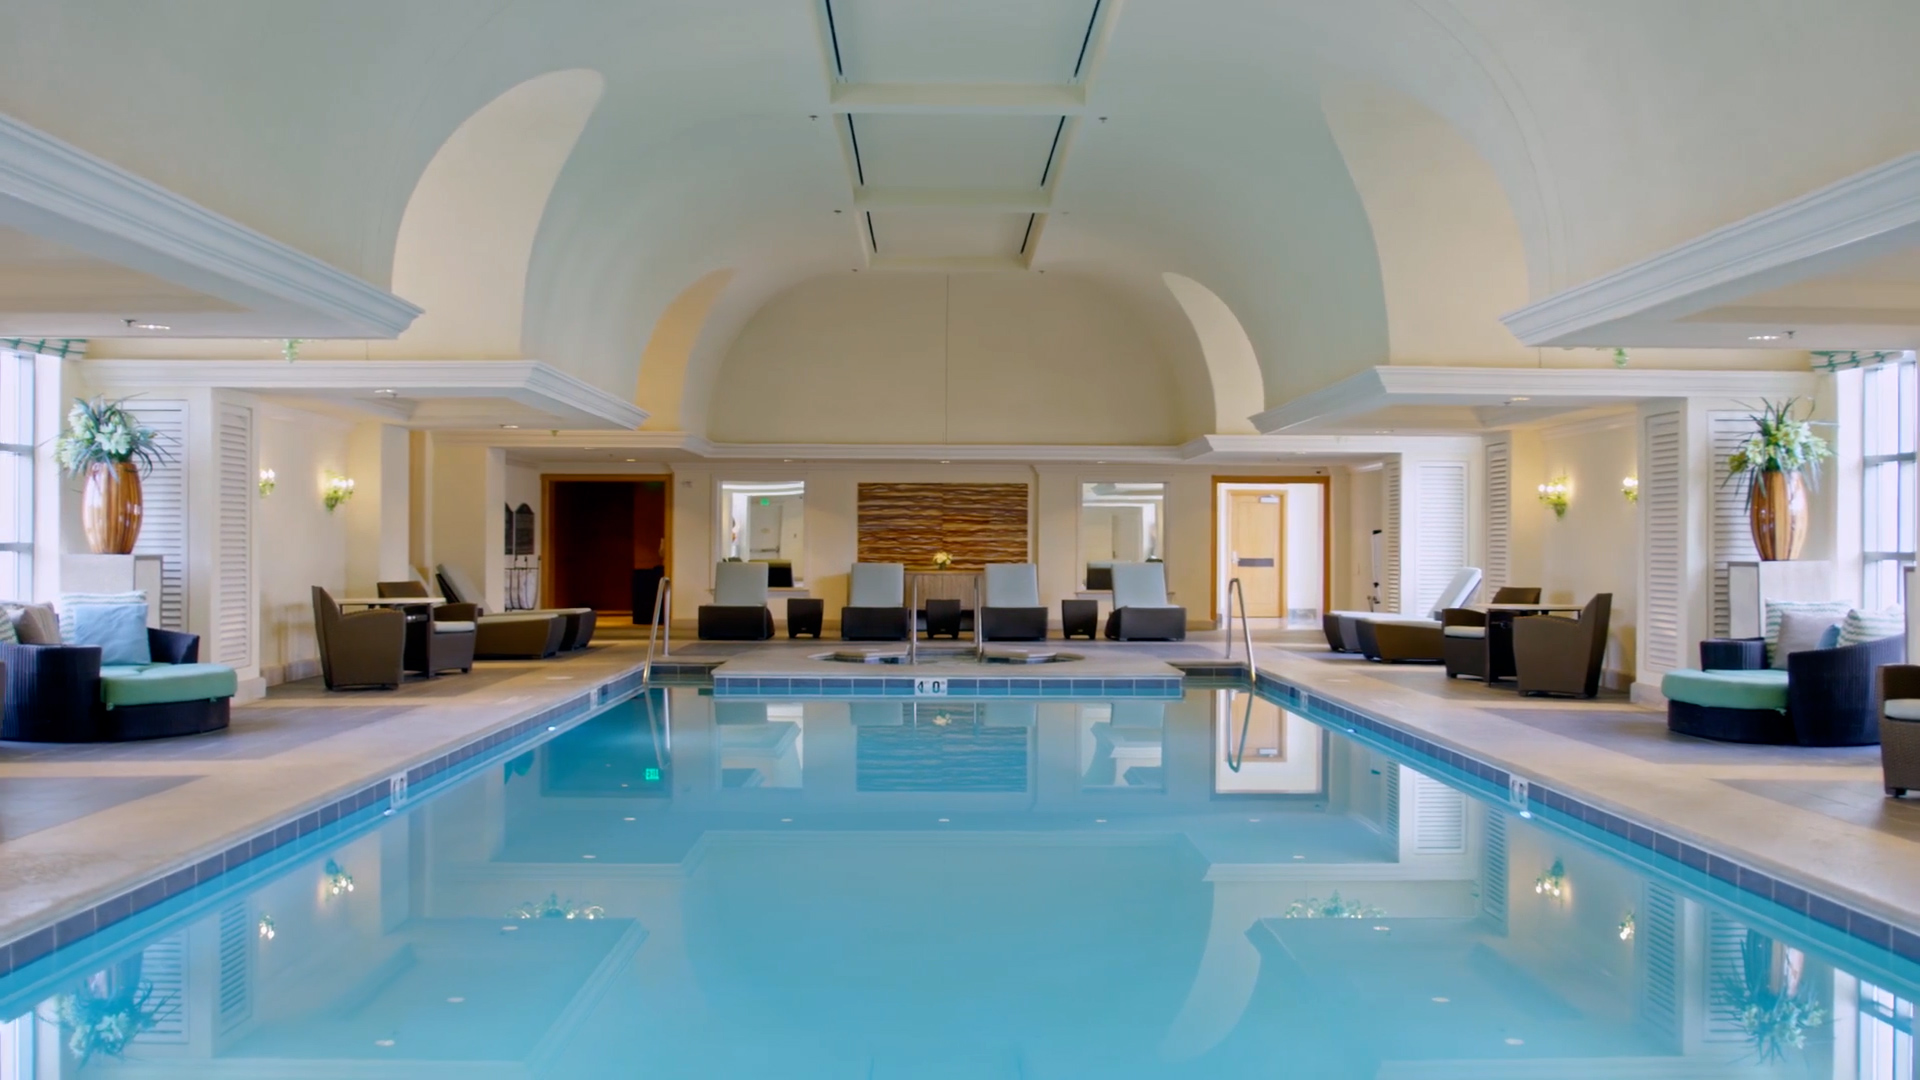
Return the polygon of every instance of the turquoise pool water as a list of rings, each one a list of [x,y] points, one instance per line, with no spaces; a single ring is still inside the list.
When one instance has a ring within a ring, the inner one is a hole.
[[[717,701],[692,687],[654,691],[474,767],[385,814],[377,809],[0,980],[0,1080],[75,1076],[210,1077],[1134,1078],[1912,1077],[1912,968],[1659,858],[1628,859],[1576,826],[1515,815],[1442,767],[1409,760],[1236,689],[1190,689],[1181,701]]]

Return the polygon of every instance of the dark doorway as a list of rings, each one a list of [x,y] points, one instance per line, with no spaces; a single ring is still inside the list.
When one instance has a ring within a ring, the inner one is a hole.
[[[547,565],[551,568],[552,594],[546,603],[556,607],[590,607],[603,613],[630,613],[634,570],[662,567],[667,520],[665,481],[657,480],[550,480]]]

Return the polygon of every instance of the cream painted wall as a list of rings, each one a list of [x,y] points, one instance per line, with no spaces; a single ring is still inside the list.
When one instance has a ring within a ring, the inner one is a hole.
[[[1514,433],[1512,475],[1512,585],[1540,585],[1545,601],[1584,604],[1598,591],[1613,595],[1603,678],[1608,685],[1623,689],[1634,677],[1637,638],[1641,547],[1639,508],[1621,494],[1621,479],[1638,474],[1635,417],[1627,413],[1560,428]],[[1564,520],[1538,501],[1537,486],[1562,475],[1567,477],[1573,489]]]
[[[805,576],[809,594],[824,600],[828,626],[834,626],[847,595],[849,570],[857,555],[857,487],[860,482],[1006,482],[1032,485],[1030,529],[1042,597],[1057,626],[1060,600],[1079,596],[1079,492],[1082,482],[1165,482],[1167,519],[1164,538],[1169,586],[1175,602],[1187,608],[1190,627],[1206,626],[1212,620],[1213,534],[1212,477],[1271,475],[1272,468],[1061,466],[809,464],[742,462],[716,466],[705,463],[673,466],[672,537],[675,623],[691,625],[701,604],[710,602],[717,519],[713,501],[720,481],[804,480],[807,485]],[[1336,501],[1345,497],[1346,478],[1332,477]],[[784,623],[784,601],[776,596],[772,604],[776,621]]]
[[[1373,594],[1371,535],[1374,530],[1383,526],[1383,473],[1379,468],[1364,471],[1348,470],[1344,473],[1347,484],[1335,484],[1336,512],[1344,511],[1335,519],[1347,523],[1342,531],[1336,525],[1335,552],[1340,564],[1337,569],[1333,610],[1356,611],[1370,610],[1369,599]],[[1381,597],[1384,601],[1384,578]],[[1344,491],[1344,506],[1340,501]]]
[[[350,528],[347,561],[348,588],[356,595],[374,595],[378,582],[407,579],[411,522],[411,492],[409,431],[395,425],[367,422],[354,426],[349,434],[347,467],[342,471],[356,482],[355,496],[340,508]]]
[[[319,672],[310,588],[318,584],[337,597],[348,595],[348,547],[357,518],[378,518],[380,501],[361,492],[330,514],[322,503],[322,482],[327,471],[348,474],[352,425],[336,418],[261,402],[256,411],[261,467],[275,469],[278,484],[271,495],[257,498],[255,505],[256,554],[259,561],[260,661],[262,675],[269,685],[315,676]]]
[[[432,440],[430,513],[431,517],[431,544],[425,569],[430,573],[439,562],[457,565],[485,590],[484,605],[489,612],[505,611],[505,557],[503,549],[506,467],[503,449]]]
[[[738,442],[1172,444],[1186,438],[1184,392],[1211,393],[1203,376],[1186,387],[1152,344],[1146,329],[1118,296],[1084,279],[1067,275],[874,273],[813,278],[774,298],[749,321],[723,362],[713,393],[707,428],[713,440]]]

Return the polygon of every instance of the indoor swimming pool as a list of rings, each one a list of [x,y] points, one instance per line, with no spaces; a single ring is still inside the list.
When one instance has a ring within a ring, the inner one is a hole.
[[[1209,1078],[1797,1077],[1909,1079],[1920,970],[1709,874],[1520,800],[1486,779],[1333,717],[1306,716],[1238,687],[1190,682],[1181,697],[760,699],[690,686],[655,689],[473,760],[0,979],[0,1080],[100,1077],[957,1078]]]

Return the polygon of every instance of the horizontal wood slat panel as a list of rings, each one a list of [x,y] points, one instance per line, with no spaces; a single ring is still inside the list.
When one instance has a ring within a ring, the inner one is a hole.
[[[1029,488],[1024,484],[862,483],[858,485],[858,558],[860,562],[901,563],[914,568],[930,568],[933,553],[944,550],[953,557],[955,570],[977,570],[989,563],[1017,563],[1029,561],[1028,530]]]

